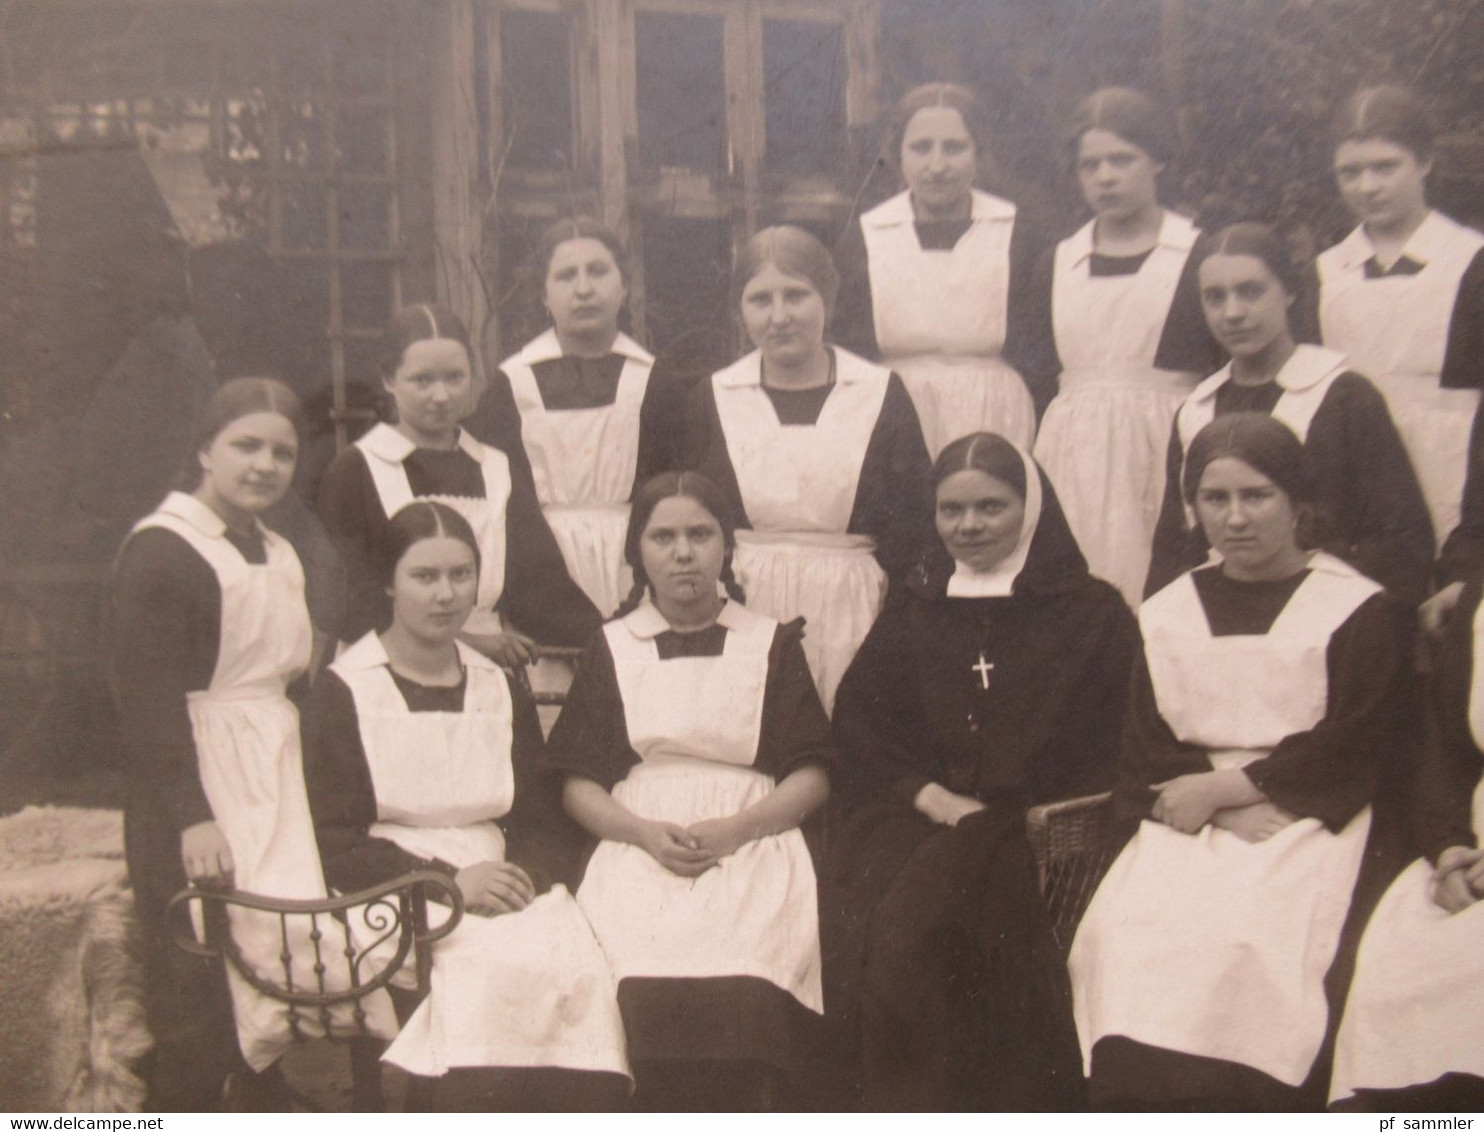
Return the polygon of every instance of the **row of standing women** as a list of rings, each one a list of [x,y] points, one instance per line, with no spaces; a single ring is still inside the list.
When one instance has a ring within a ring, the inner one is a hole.
[[[1026,805],[1108,786],[1136,636],[1128,610],[1083,562],[1131,598],[1164,565],[1206,610],[1209,641],[1157,660],[1144,624],[1150,694],[1135,697],[1129,727],[1173,731],[1172,753],[1134,763],[1147,814],[1187,834],[1225,810],[1279,805],[1310,842],[1346,828],[1370,796],[1328,797],[1342,742],[1318,743],[1288,776],[1242,773],[1203,817],[1163,771],[1194,778],[1193,749],[1273,749],[1285,735],[1319,733],[1338,702],[1385,714],[1401,647],[1370,613],[1353,650],[1330,647],[1377,591],[1356,568],[1411,605],[1426,595],[1434,542],[1416,478],[1381,395],[1332,348],[1297,345],[1299,283],[1268,233],[1240,225],[1202,243],[1154,191],[1169,136],[1142,95],[1104,90],[1084,104],[1072,155],[1096,220],[1041,258],[1013,206],[972,189],[979,117],[967,92],[939,84],[909,94],[899,113],[904,194],[862,217],[843,283],[825,249],[798,229],[760,232],[738,259],[737,309],[756,351],[690,392],[616,327],[627,284],[622,245],[591,221],[554,226],[540,253],[553,329],[503,364],[466,428],[472,381],[467,334],[446,310],[414,306],[393,320],[382,369],[398,420],[371,430],[325,474],[320,513],[345,558],[350,616],[335,632],[349,647],[317,685],[306,729],[319,855],[309,825],[287,680],[307,664],[308,631],[293,552],[254,519],[286,489],[294,451],[293,409],[272,384],[225,387],[200,440],[200,471],[129,539],[118,565],[116,668],[138,774],[129,810],[129,855],[145,921],[157,935],[151,998],[167,1036],[156,1058],[162,1107],[211,1085],[211,1074],[169,1073],[210,1053],[223,1068],[220,978],[169,954],[162,905],[188,879],[307,897],[430,860],[454,874],[471,906],[530,923],[539,904],[566,948],[500,947],[526,974],[483,970],[474,920],[439,954],[434,991],[393,1047],[409,1067],[552,1065],[639,1080],[655,1104],[719,1075],[678,1069],[699,1060],[798,1067],[804,1030],[830,993],[858,1042],[871,1104],[1069,1103],[1077,1074],[1059,962],[1053,962],[1017,823]],[[1445,505],[1471,412],[1477,273],[1421,197],[1431,144],[1411,96],[1379,87],[1346,106],[1336,170],[1374,256],[1321,259],[1320,324],[1346,327],[1395,380],[1393,413],[1428,459],[1422,480]],[[1335,552],[1275,578],[1236,578],[1226,565],[1182,574],[1207,554],[1238,562],[1248,544],[1204,521],[1197,439],[1241,409],[1271,414],[1304,443],[1286,465],[1241,444],[1228,455],[1267,483],[1209,488],[1213,495],[1276,490],[1289,506],[1323,503]],[[1303,639],[1292,694],[1236,739],[1178,719],[1211,710],[1211,697],[1160,685],[1230,647],[1235,642]],[[533,641],[589,647],[547,755],[495,667],[529,661]],[[840,823],[846,863],[879,858],[876,870],[828,869],[822,894],[799,826],[823,801],[838,742],[853,813]],[[509,1008],[564,1025],[512,1043],[545,1051],[521,1061],[457,1012],[514,983],[533,997]],[[571,903],[575,865],[551,835],[565,819],[537,762],[565,777],[564,810],[602,843]],[[1111,1006],[1112,1077],[1091,1059],[1096,1096],[1117,1099],[1119,1040],[1203,1054],[1133,1027]],[[964,1015],[964,978],[1000,980],[983,1000],[1021,1011],[1010,1031]],[[988,431],[1030,442],[1035,398],[1064,375],[1035,443],[1046,470]],[[267,1068],[281,1047],[250,1038],[251,995],[234,984],[247,1063]],[[1352,651],[1376,668],[1355,690],[1314,658]],[[831,316],[899,372],[826,344]],[[985,956],[983,885],[1006,894]],[[1141,945],[1078,942],[1095,967]],[[634,487],[672,466],[696,469],[635,500]],[[421,759],[438,749],[459,772],[438,783]],[[622,1028],[598,987],[615,971]],[[1192,378],[1214,367],[1213,342],[1233,358],[1197,388]],[[1378,335],[1381,312],[1417,316]],[[1352,912],[1343,864],[1329,876]],[[739,1076],[736,1097],[773,1077]],[[829,956],[821,982],[819,906]],[[1330,969],[1320,946],[1303,971]],[[642,915],[630,891],[654,893]]]

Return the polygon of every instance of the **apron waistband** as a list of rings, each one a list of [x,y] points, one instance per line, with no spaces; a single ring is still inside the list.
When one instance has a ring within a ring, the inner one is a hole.
[[[801,551],[806,549],[815,550],[828,550],[850,555],[874,554],[877,543],[870,536],[838,532],[786,531],[766,531],[760,532],[749,529],[738,529],[735,533],[738,544],[761,548]]]
[[[245,703],[280,700],[287,703],[285,682],[274,681],[256,682],[219,690],[209,689],[187,692],[187,704],[209,706],[218,704]]]
[[[1229,749],[1208,751],[1207,756],[1214,770],[1240,769],[1265,759],[1271,752],[1266,749]]]
[[[1194,388],[1195,382],[1189,375],[1175,371],[1144,367],[1133,364],[1127,367],[1107,367],[1096,369],[1065,369],[1058,378],[1061,394],[1092,388],[1138,388],[1184,396]]]
[[[929,365],[945,369],[957,369],[976,370],[989,367],[1002,368],[1011,372],[1016,372],[1013,367],[998,354],[987,355],[967,354],[905,354],[884,358],[884,364],[889,368],[895,369],[898,367],[909,368],[916,364]]]

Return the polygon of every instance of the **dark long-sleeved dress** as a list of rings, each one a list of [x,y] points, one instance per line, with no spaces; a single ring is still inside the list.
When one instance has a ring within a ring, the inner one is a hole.
[[[561,774],[593,781],[638,816],[681,824],[738,813],[803,766],[834,766],[835,750],[794,626],[781,626],[731,603],[717,624],[698,633],[677,633],[647,604],[606,628],[588,647],[548,747],[548,764]],[[814,866],[798,829],[750,842],[694,882],[668,873],[639,848],[603,841],[588,865],[578,899],[614,964],[630,1052],[642,1090],[646,1063],[751,1061],[795,1075],[814,1041],[820,990]]]
[[[495,628],[494,613],[545,644],[573,646],[582,643],[601,619],[595,607],[568,574],[560,551],[542,514],[523,453],[517,459],[498,449],[486,448],[464,433],[457,447],[447,451],[416,447],[388,426],[382,424],[335,458],[323,476],[318,506],[319,516],[342,558],[346,574],[347,606],[339,636],[348,643],[390,624],[391,606],[375,565],[376,544],[391,513],[413,498],[435,498],[475,515],[487,509],[490,531],[482,531],[480,522],[472,522],[481,545],[481,598],[485,597],[491,570],[504,576],[491,609],[478,608],[467,628],[484,633]],[[395,475],[397,495],[384,499],[367,460],[376,460]],[[486,509],[492,480],[504,479],[502,498]],[[506,465],[502,476],[487,469],[502,462]]]
[[[501,364],[468,427],[476,437],[506,452],[522,452],[530,467],[536,494],[571,574],[604,615],[611,614],[628,594],[632,581],[623,560],[629,498],[650,477],[678,466],[685,402],[692,385],[623,334],[601,359],[565,356],[555,332],[548,330]]]
[[[804,647],[828,711],[840,676],[874,620],[889,580],[900,580],[932,532],[927,483],[929,460],[913,405],[898,376],[835,348],[835,382],[806,390],[776,390],[762,383],[760,354],[750,354],[697,389],[689,406],[682,464],[707,476],[726,493],[740,530],[735,566],[752,607],[784,622],[803,616],[807,623]]]
[[[1408,763],[1408,735],[1415,730],[1409,617],[1373,584],[1333,557],[1318,555],[1306,570],[1278,582],[1238,582],[1213,565],[1182,577],[1140,609],[1144,654],[1136,664],[1115,796],[1118,815],[1139,828],[1103,882],[1080,926],[1070,961],[1079,1031],[1093,1108],[1312,1109],[1323,1106],[1332,1044],[1361,928],[1402,860],[1402,823],[1394,808]],[[1266,841],[1251,843],[1211,823],[1189,836],[1150,818],[1156,785],[1185,775],[1239,767],[1266,798],[1296,820]]]
[[[1381,395],[1365,378],[1346,369],[1343,356],[1302,344],[1272,383],[1243,387],[1230,380],[1230,366],[1200,384],[1179,410],[1169,439],[1165,495],[1154,537],[1146,596],[1157,592],[1184,571],[1204,563],[1209,551],[1203,532],[1188,523],[1182,495],[1182,474],[1187,444],[1203,422],[1232,411],[1265,411],[1290,427],[1304,443],[1315,479],[1316,499],[1330,524],[1334,552],[1408,604],[1416,605],[1427,596],[1434,546],[1431,525],[1416,475]]]
[[[842,754],[842,817],[831,852],[832,913],[826,920],[828,998],[850,1034],[861,1029],[866,1108],[1068,1108],[1077,1106],[1081,1085],[1061,953],[1051,936],[1023,823],[1028,805],[1106,790],[1113,782],[1118,733],[1136,641],[1133,616],[1112,586],[1091,577],[1048,487],[1031,550],[1009,597],[947,597],[952,564],[940,550],[922,564],[883,612],[841,685],[834,722]],[[988,808],[953,827],[939,826],[913,808],[914,798],[928,782],[979,800]]]
[[[1042,229],[1012,203],[974,189],[968,218],[925,222],[914,218],[909,192],[900,193],[867,212],[851,224],[834,251],[842,282],[832,325],[837,342],[864,357],[878,359],[903,375],[918,411],[929,452],[934,456],[951,440],[977,430],[995,431],[1028,448],[1034,439],[1036,413],[1048,403],[1054,388],[1028,388],[1022,360],[1035,352],[1032,279],[1039,256],[1048,242]]]

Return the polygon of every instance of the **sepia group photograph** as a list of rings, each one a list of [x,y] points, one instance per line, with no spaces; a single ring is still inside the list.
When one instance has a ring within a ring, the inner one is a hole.
[[[41,1116],[124,1114],[140,1129],[229,1114],[500,1114],[1011,1113],[1055,1129],[1138,1114],[1273,1114],[1374,1128],[1467,1129],[1484,1104],[1484,0],[0,0],[0,965],[0,1111]]]

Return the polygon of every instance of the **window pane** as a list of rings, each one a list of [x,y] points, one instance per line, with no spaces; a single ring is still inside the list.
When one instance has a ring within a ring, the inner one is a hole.
[[[726,221],[647,216],[643,222],[643,259],[645,275],[645,320],[649,337],[657,353],[663,351],[673,363],[697,373],[710,373],[730,361],[732,319],[729,300],[731,258],[730,227]]]
[[[389,222],[391,198],[391,188],[385,185],[348,183],[341,185],[339,193],[340,221],[339,240],[343,248],[361,250],[384,250],[390,246]]]
[[[764,100],[767,146],[767,166],[771,173],[792,176],[835,172],[845,154],[846,132],[845,94],[847,71],[841,25],[774,19],[764,22]]]
[[[392,293],[390,265],[379,263],[351,263],[344,266],[341,271],[343,324],[348,327],[381,330],[391,315]]]
[[[388,112],[382,109],[341,108],[335,121],[336,151],[339,169],[344,172],[375,174],[387,172],[390,153]]]
[[[678,167],[709,172],[725,169],[726,103],[724,84],[724,23],[720,17],[690,14],[640,11],[635,14],[637,102],[640,156],[645,167]]]
[[[288,183],[281,186],[282,243],[289,248],[324,248],[327,242],[326,207],[323,188],[318,183],[296,184]]]
[[[511,167],[540,169],[569,168],[573,162],[573,106],[570,44],[571,20],[567,14],[517,10],[504,10],[501,19],[502,90],[504,126]]]

